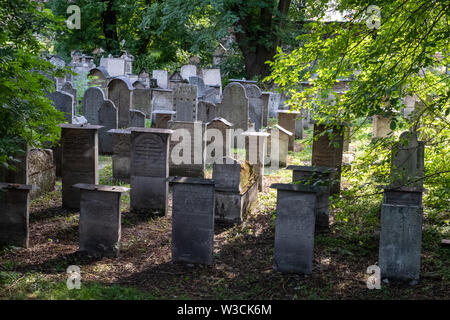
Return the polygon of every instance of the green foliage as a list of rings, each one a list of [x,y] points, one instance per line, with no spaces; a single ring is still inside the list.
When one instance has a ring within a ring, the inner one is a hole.
[[[20,0],[14,1],[0,0],[0,90],[1,94],[0,111],[0,165],[6,165],[13,162],[14,156],[21,152],[21,141],[25,140],[32,145],[40,146],[44,143],[57,140],[60,131],[56,124],[63,122],[63,115],[52,107],[50,100],[45,97],[44,92],[49,92],[53,90],[51,81],[44,75],[53,76],[62,76],[61,71],[54,71],[52,65],[40,57],[40,52],[44,47],[42,40],[51,35],[57,29],[59,21],[55,19],[49,10],[38,10],[38,3],[30,0]]]

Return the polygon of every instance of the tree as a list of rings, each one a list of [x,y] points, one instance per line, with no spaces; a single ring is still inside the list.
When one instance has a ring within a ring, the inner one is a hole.
[[[38,2],[30,0],[0,0],[0,130],[0,165],[6,166],[14,162],[14,156],[21,151],[20,142],[25,140],[30,144],[39,146],[46,142],[56,141],[60,132],[57,124],[63,122],[64,116],[52,106],[50,100],[45,97],[44,91],[52,91],[52,81],[46,77],[61,76],[61,72],[55,72],[52,65],[40,57],[40,52],[44,47],[42,40],[52,35],[58,24],[49,10],[40,10]]]

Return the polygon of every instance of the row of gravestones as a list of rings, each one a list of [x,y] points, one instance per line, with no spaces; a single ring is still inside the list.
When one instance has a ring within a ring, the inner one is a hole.
[[[173,130],[140,128],[132,131],[132,144],[131,207],[135,210],[150,210],[163,215],[167,212],[169,182],[173,189],[172,218],[172,260],[192,263],[211,264],[213,257],[214,222],[216,217],[235,222],[242,220],[242,208],[249,198],[255,198],[257,180],[252,167],[246,168],[232,158],[225,158],[213,166],[213,179],[182,177],[169,177],[168,162],[170,136]],[[407,132],[401,135],[400,140],[393,153],[391,170],[392,184],[384,188],[384,199],[381,212],[381,227],[379,253],[379,263],[382,277],[418,282],[420,273],[420,263],[422,224],[422,213],[423,143],[417,140],[415,132]],[[98,254],[117,256],[120,248],[120,197],[127,189],[120,187],[98,186],[96,168],[96,134],[98,126],[77,127],[63,124],[63,158],[66,163],[63,179],[63,204],[69,208],[80,208],[80,251]],[[282,272],[296,272],[308,274],[312,272],[314,248],[314,234],[316,229],[329,227],[328,200],[333,191],[332,184],[337,179],[335,168],[293,166],[293,184],[275,184],[270,187],[277,189],[277,207],[274,250],[274,268]],[[1,183],[0,205],[3,213],[0,222],[0,244],[28,246],[28,185]],[[243,174],[246,179],[247,186],[243,186]],[[223,216],[225,206],[229,211]],[[91,183],[82,180],[89,178]],[[89,167],[91,173],[86,175]]]

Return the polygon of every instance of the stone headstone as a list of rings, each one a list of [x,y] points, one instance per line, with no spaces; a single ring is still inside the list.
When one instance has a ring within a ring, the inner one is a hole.
[[[278,125],[272,127],[267,129],[267,133],[271,135],[267,142],[267,157],[265,163],[266,167],[268,165],[279,167],[286,167],[288,160],[287,158],[288,154],[289,138],[294,134]]]
[[[168,87],[168,72],[164,70],[153,70],[152,77],[152,78],[156,79],[158,87],[163,89],[167,89]]]
[[[168,124],[168,128],[175,131],[171,138],[170,145],[170,160],[169,164],[170,170],[170,176],[178,176],[198,178],[205,178],[205,168],[206,156],[205,152],[206,146],[206,126],[201,122],[192,122],[170,121]]]
[[[207,129],[206,132],[206,164],[212,164],[216,162],[216,160],[225,157],[230,156],[231,144],[230,137],[227,131],[233,126],[226,119],[220,118],[216,118],[206,124]]]
[[[206,87],[202,78],[200,77],[195,76],[191,76],[188,80],[189,80],[189,84],[196,85],[197,87],[197,94],[199,99],[204,97],[206,89]]]
[[[17,184],[13,184],[0,182],[0,247],[7,246],[28,247],[29,233],[29,193],[32,187],[31,185]]]
[[[61,135],[62,145],[62,200],[64,208],[73,209],[79,209],[80,203],[80,193],[78,189],[72,189],[73,185],[79,183],[98,184],[99,179],[98,172],[98,130],[102,126],[94,125],[83,125],[61,124],[62,131]]]
[[[66,82],[62,85],[61,90],[62,91],[66,92],[70,94],[74,97],[74,108],[78,107],[77,106],[78,98],[77,93],[77,89],[73,87],[72,83],[70,82]]]
[[[163,110],[168,110],[172,111],[174,110],[173,101],[173,92],[172,90],[164,89],[153,89],[152,92],[152,111]]]
[[[253,84],[246,86],[246,94],[248,98],[249,102],[249,118],[255,125],[255,130],[260,131],[262,127],[263,121],[263,100],[261,97],[262,93],[260,89],[257,85]]]
[[[222,93],[222,82],[220,69],[203,69],[202,72],[202,77],[206,86],[217,87],[219,88],[219,95],[223,94]]]
[[[169,78],[169,89],[173,89],[172,90],[179,86],[184,84],[188,82],[184,80],[181,75],[178,71],[175,71]]]
[[[373,137],[376,138],[384,138],[389,136],[392,132],[390,128],[390,126],[392,118],[390,117],[385,117],[377,115],[373,115]]]
[[[95,125],[99,125],[99,110],[101,106],[105,100],[105,95],[102,89],[98,87],[91,87],[86,90],[83,99],[83,116],[85,117],[89,124]]]
[[[219,112],[218,109],[217,105],[211,102],[207,101],[199,100],[198,105],[197,120],[206,123],[211,121],[216,118]]]
[[[233,129],[240,129],[244,131],[248,131],[249,105],[249,101],[246,95],[245,87],[240,84],[236,83],[230,83],[224,89],[222,101],[218,107],[219,111],[219,116],[225,119],[231,123],[233,123]]]
[[[264,172],[264,167],[265,159],[267,152],[267,140],[270,135],[266,132],[253,132],[247,131],[242,134],[245,138],[246,160],[253,166],[258,178],[258,190],[262,191],[264,187],[264,178],[263,180]]]
[[[269,110],[270,105],[272,101],[272,97],[273,93],[271,92],[262,92],[261,96],[262,104],[262,127],[266,127],[268,126]]]
[[[180,72],[181,77],[185,80],[188,80],[189,82],[190,77],[198,76],[197,75],[197,67],[194,65],[185,65],[181,67]]]
[[[296,125],[296,119],[300,117],[301,113],[297,111],[287,110],[278,110],[278,125],[279,125],[288,131],[294,133],[295,135]],[[294,135],[293,135],[289,137],[289,141],[288,150],[290,151],[294,151],[295,137]]]
[[[141,111],[142,112],[147,116],[149,117],[151,113],[151,89],[149,88],[135,88],[133,91],[133,97],[132,101],[133,101],[132,109]]]
[[[168,122],[171,121],[175,113],[175,111],[167,110],[155,110],[157,111],[153,111],[152,122],[152,128],[168,129]]]
[[[173,97],[174,106],[174,110],[176,113],[173,117],[174,121],[197,121],[198,100],[197,97],[197,86],[188,84],[184,84],[174,88]]]
[[[97,67],[90,70],[88,76],[92,77],[92,80],[89,81],[89,86],[91,87],[95,86],[96,87],[100,87],[105,94],[106,96],[107,92],[107,83],[110,76],[106,68],[99,66],[101,67]]]
[[[173,190],[172,227],[172,260],[190,263],[204,264],[208,265],[212,264],[214,235],[214,210],[215,206],[214,195],[214,181],[210,180],[194,178],[177,177],[170,180]]]
[[[315,213],[317,194],[321,189],[315,187],[296,184],[274,184],[270,187],[277,189],[277,207],[275,228],[274,263],[274,269],[281,272],[311,274],[312,270],[314,247]]]
[[[98,254],[104,256],[111,256],[115,257],[119,255],[121,234],[121,194],[129,190],[127,188],[114,186],[106,186],[80,183],[72,186],[80,190],[80,208],[79,231],[79,251],[91,254]]]
[[[394,279],[419,282],[420,272],[421,246],[422,240],[422,208],[417,206],[407,206],[401,205],[383,204],[381,211],[381,227],[379,251],[379,263],[382,278]]]
[[[277,92],[272,92],[269,99],[269,107],[268,105],[269,111],[269,118],[276,118],[277,116],[277,112],[279,107],[280,101],[280,94]]]
[[[129,123],[130,127],[140,127],[145,128],[146,124],[146,117],[144,113],[138,110],[130,110],[129,113]]]
[[[107,132],[112,136],[112,144],[113,148],[112,163],[113,179],[120,180],[126,182],[130,182],[130,174],[131,152],[131,130],[123,129],[112,129]]]
[[[116,107],[118,111],[118,128],[125,128],[129,126],[129,110],[132,108],[133,102],[132,103],[133,91],[134,89],[127,77],[118,77],[111,80],[108,85],[108,98],[113,102]]]
[[[108,132],[109,130],[118,128],[118,114],[116,108],[111,100],[104,100],[101,105],[98,112],[98,124],[103,127],[99,129],[98,134],[99,152],[102,154],[111,154],[113,151],[113,144],[111,135]]]
[[[131,128],[132,149],[131,150],[131,192],[130,197],[132,210],[141,211],[146,211],[160,215],[164,215],[167,213],[168,201],[168,194],[169,192],[167,179],[169,176],[169,145],[170,137],[173,132],[172,130],[162,129],[138,128]]]
[[[55,108],[59,111],[64,113],[65,120],[69,123],[72,123],[74,115],[74,96],[66,92],[60,91],[56,91],[54,92],[49,94],[48,96],[52,101]]]
[[[30,149],[28,155],[28,179],[33,188],[30,192],[30,199],[35,199],[40,196],[48,192],[54,191],[55,187],[56,177],[55,167],[53,159],[53,151],[50,149],[38,149]]]

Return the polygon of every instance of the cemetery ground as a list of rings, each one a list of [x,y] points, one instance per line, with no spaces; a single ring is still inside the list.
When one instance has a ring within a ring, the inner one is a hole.
[[[421,270],[421,279],[418,285],[412,286],[402,283],[382,283],[381,290],[370,290],[366,287],[367,267],[377,263],[379,242],[381,193],[371,196],[357,197],[345,200],[344,205],[334,206],[336,200],[331,201],[331,226],[329,230],[315,235],[313,273],[309,276],[294,274],[283,274],[273,271],[273,256],[276,198],[276,190],[270,188],[271,183],[279,182],[290,183],[292,171],[282,169],[265,175],[265,186],[244,223],[236,226],[216,226],[214,242],[214,259],[212,267],[171,263],[171,212],[165,217],[152,217],[129,212],[129,195],[125,194],[122,199],[122,233],[120,257],[116,259],[89,257],[78,255],[78,211],[63,210],[61,206],[61,185],[59,181],[57,190],[31,202],[30,214],[30,249],[11,248],[0,250],[0,299],[450,299],[450,250],[440,246],[441,239],[450,237],[449,212],[444,213],[445,223],[436,223],[434,212],[425,206]],[[309,165],[307,159],[311,159],[311,148],[297,140],[297,152],[290,152],[289,164]],[[68,290],[66,286],[66,270],[69,265],[78,265],[81,269],[82,281],[80,290]],[[100,184],[118,185],[112,179],[111,157],[100,156]],[[358,151],[359,147],[369,142],[370,126],[356,134],[351,145]],[[348,184],[344,174],[343,189]],[[313,133],[307,129],[308,136]]]

